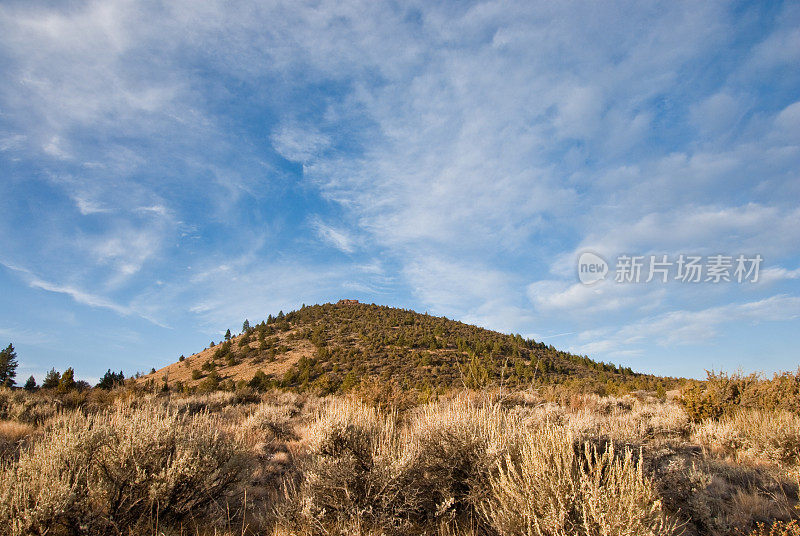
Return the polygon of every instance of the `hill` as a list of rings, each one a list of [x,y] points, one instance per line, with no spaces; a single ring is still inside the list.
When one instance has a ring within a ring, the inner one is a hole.
[[[482,388],[493,384],[511,388],[525,388],[531,385],[568,384],[587,390],[616,393],[639,389],[662,390],[675,384],[671,379],[635,373],[631,369],[592,360],[586,356],[575,355],[518,335],[504,334],[446,318],[385,306],[342,300],[338,303],[308,306],[286,314],[281,313],[253,326],[245,325],[241,333],[143,377],[138,381],[171,389],[208,391],[248,386],[261,390],[275,387],[294,390],[311,390],[324,394],[345,392],[371,381],[400,388],[426,391],[465,387]]]

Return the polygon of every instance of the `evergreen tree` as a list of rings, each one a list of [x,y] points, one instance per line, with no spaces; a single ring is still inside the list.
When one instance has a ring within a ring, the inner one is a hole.
[[[226,341],[229,341],[231,338],[231,333],[230,329],[227,329],[227,330],[224,337]]]
[[[251,327],[248,319],[245,319],[242,326],[242,333],[246,333],[250,330],[250,326]]]
[[[122,371],[118,373],[112,372],[109,368],[103,377],[102,376],[100,382],[95,386],[102,389],[109,390],[115,387],[124,383],[124,375]]]
[[[60,380],[58,384],[58,388],[60,392],[66,392],[72,390],[76,388],[76,382],[74,378],[74,370],[72,367],[68,367],[61,376]]]
[[[42,388],[49,389],[53,389],[58,387],[60,382],[61,376],[53,367],[46,375],[42,384]]]
[[[30,392],[35,391],[38,387],[35,378],[31,375],[28,379],[24,385],[24,390]]]
[[[262,370],[258,370],[253,377],[248,383],[251,388],[258,391],[263,391],[267,389],[269,384],[269,379],[266,374]]]
[[[0,385],[8,387],[12,387],[15,383],[14,379],[16,375],[16,370],[18,365],[17,360],[17,355],[12,344],[9,344],[4,350],[0,351]]]

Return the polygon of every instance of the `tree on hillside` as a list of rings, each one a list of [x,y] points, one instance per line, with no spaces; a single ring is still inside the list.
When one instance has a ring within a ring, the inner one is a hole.
[[[246,333],[250,330],[250,326],[251,327],[248,319],[245,319],[242,326],[242,333]]]
[[[76,382],[74,378],[74,370],[72,367],[68,367],[61,376],[58,386],[58,390],[61,392],[66,392],[72,390],[76,388]]]
[[[116,373],[108,369],[107,371],[98,383],[96,387],[106,390],[110,390],[115,387],[124,383],[125,378],[123,372]]]
[[[0,351],[0,385],[8,387],[12,387],[15,383],[14,379],[16,375],[16,370],[18,365],[17,360],[17,355],[12,344],[9,344],[4,350]]]
[[[58,388],[61,377],[60,373],[53,368],[47,372],[42,385],[42,388],[49,389],[53,389]]]
[[[230,329],[227,329],[227,330],[224,337],[226,341],[229,341],[231,338],[231,333]]]
[[[28,379],[24,385],[24,390],[30,392],[35,391],[38,387],[35,378],[31,375]]]
[[[258,370],[253,377],[248,383],[251,388],[258,391],[262,391],[266,390],[269,386],[269,379],[267,375],[262,371]]]

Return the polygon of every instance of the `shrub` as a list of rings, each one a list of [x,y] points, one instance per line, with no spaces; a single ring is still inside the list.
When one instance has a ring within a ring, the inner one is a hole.
[[[26,393],[22,391],[17,391],[6,388],[0,387],[0,419],[14,420],[34,425],[43,423],[57,413],[62,403],[47,392]]]
[[[11,421],[0,421],[0,459],[15,454],[18,448],[35,431],[32,425]]]
[[[210,374],[197,386],[197,392],[201,394],[210,393],[219,389],[220,387],[220,377],[216,370],[212,370]]]
[[[281,406],[265,403],[261,403],[255,410],[241,425],[241,429],[246,432],[255,432],[259,435],[261,440],[267,442],[296,440],[298,437],[291,423],[291,419],[296,410],[290,406],[285,405]]]
[[[479,508],[489,495],[489,478],[498,459],[507,447],[516,426],[496,404],[477,404],[464,399],[457,399],[443,404],[429,404],[418,410],[405,432],[407,436],[405,454],[406,459],[404,485],[408,487],[409,515],[418,522],[451,525],[455,529],[464,529],[480,519]]]
[[[707,419],[716,419],[742,408],[770,410],[781,409],[800,414],[800,368],[797,373],[786,372],[774,375],[772,379],[764,379],[755,374],[746,375],[709,372],[706,382],[694,384],[682,392],[681,401],[690,417],[695,423]]]
[[[310,457],[302,466],[304,477],[300,488],[295,490],[293,498],[296,507],[292,523],[304,526],[307,531],[315,527],[348,526],[357,521],[365,526],[388,528],[400,519],[400,469],[395,462],[401,458],[395,430],[396,420],[394,414],[384,415],[374,409],[357,402],[339,401],[328,405],[308,431]]]
[[[164,526],[201,510],[224,495],[238,479],[241,465],[236,442],[218,433],[216,421],[205,414],[188,417],[151,407],[136,410],[123,408],[90,416],[74,413],[55,422],[42,439],[21,454],[19,460],[4,467],[0,479],[0,525],[8,527],[12,536],[32,534],[116,534],[145,530],[156,518]]]
[[[270,381],[267,375],[263,371],[257,370],[251,380],[248,382],[248,386],[253,389],[257,391],[264,391],[270,387]]]
[[[603,449],[589,442],[576,445],[575,438],[564,427],[546,426],[541,429],[523,434],[514,447],[498,464],[498,471],[490,477],[491,494],[481,510],[487,522],[501,535],[622,535],[667,535],[677,533],[676,525],[667,518],[651,481],[643,475],[642,464],[630,448],[619,452],[608,442]]]
[[[732,414],[724,417],[717,421],[707,420],[695,426],[691,437],[708,451],[718,455],[730,457],[738,461],[765,462],[782,465],[800,465],[800,417],[785,410],[773,410],[769,411],[740,409]]]
[[[530,429],[495,404],[458,399],[444,403],[427,405],[413,412],[402,426],[396,413],[385,413],[357,402],[336,402],[327,406],[310,429],[310,458],[304,462],[305,475],[300,487],[294,490],[294,528],[311,534],[355,530],[362,534],[402,534],[583,535],[669,535],[677,532],[676,526],[665,513],[652,481],[644,475],[639,450],[617,449],[609,442],[582,442],[567,427],[545,424]]]
[[[750,536],[800,536],[800,522],[795,520],[787,522],[777,522],[768,527],[761,523],[759,523],[758,528],[751,533]]]

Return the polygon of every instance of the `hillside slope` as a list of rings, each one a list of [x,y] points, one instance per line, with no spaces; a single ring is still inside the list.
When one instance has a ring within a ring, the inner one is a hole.
[[[613,392],[641,388],[655,389],[669,387],[670,379],[633,373],[630,369],[593,361],[585,356],[574,355],[521,336],[504,334],[448,319],[396,308],[343,300],[335,304],[305,306],[299,310],[269,318],[229,339],[139,379],[155,386],[166,384],[171,388],[209,390],[247,384],[258,389],[276,387],[325,393],[345,392],[365,381],[378,381],[407,389],[427,390],[457,387],[480,388],[501,382],[509,388],[565,382]]]

